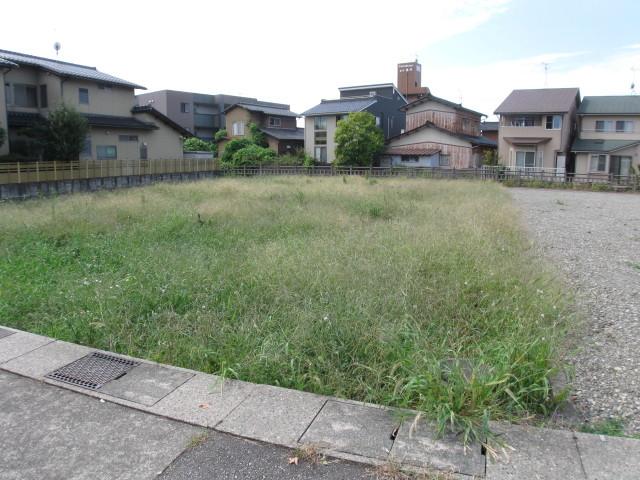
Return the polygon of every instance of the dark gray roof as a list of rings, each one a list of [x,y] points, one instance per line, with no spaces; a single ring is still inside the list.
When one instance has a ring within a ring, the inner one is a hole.
[[[304,128],[286,129],[288,128],[268,128],[260,128],[261,131],[270,136],[279,140],[295,140],[304,141]]]
[[[336,100],[322,100],[321,103],[302,113],[302,116],[311,116],[333,114],[342,114],[362,111],[377,102],[376,97],[370,97],[365,99],[347,98]]]
[[[17,64],[10,61],[2,58],[0,56],[0,67],[7,67],[11,68],[18,67],[18,65]]]
[[[546,89],[535,89],[513,90],[510,95],[506,98],[496,110],[495,114],[524,113],[561,113],[568,112],[575,103],[579,101],[579,88],[548,88]]]
[[[4,50],[0,50],[0,58],[6,60],[13,62],[19,65],[25,65],[40,68],[60,76],[77,78],[138,89],[146,89],[144,87],[107,74],[99,71],[94,67],[81,65],[40,57],[13,52]]]
[[[269,115],[291,117],[298,117],[299,115],[291,111],[287,108],[279,108],[271,106],[267,106],[258,104],[241,103],[237,103],[224,111],[228,111],[235,107],[240,107],[250,111],[263,113]]]
[[[640,115],[640,96],[624,95],[626,96],[585,96],[578,111],[579,114],[610,114],[633,115]]]
[[[481,122],[480,127],[481,131],[484,132],[490,132],[495,131],[497,132],[499,128],[499,122],[495,121],[484,121],[486,122]]]
[[[472,110],[462,106],[462,104],[457,103],[435,96],[428,92],[427,94],[415,100],[400,108],[400,110],[407,111],[413,106],[419,105],[428,101],[432,101],[448,106],[457,110],[464,111],[477,115],[482,116],[486,116],[485,114]]]
[[[141,106],[134,106],[131,111],[134,115],[141,113],[147,113],[151,115],[169,126],[180,133],[184,138],[193,137],[194,135],[183,127],[150,105],[145,105]]]
[[[117,128],[128,129],[151,130],[159,128],[155,124],[147,122],[143,122],[133,117],[119,116],[92,114],[83,114],[88,123],[91,127],[110,128],[119,129]]]
[[[640,144],[640,140],[611,140],[589,139],[578,139],[574,141],[571,151],[576,152],[592,152],[607,153],[626,148],[636,144]]]
[[[37,123],[46,119],[38,113],[28,112],[20,112],[8,111],[7,114],[7,120],[10,127],[23,127],[35,125]]]

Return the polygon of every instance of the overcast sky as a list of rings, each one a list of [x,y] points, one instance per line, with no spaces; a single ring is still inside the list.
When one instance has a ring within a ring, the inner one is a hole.
[[[418,58],[423,66],[423,84],[431,88],[432,93],[490,115],[513,88],[538,88],[545,87],[544,62],[548,63],[548,87],[579,87],[583,95],[628,94],[636,67],[636,83],[640,84],[640,0],[511,0],[333,1],[273,1],[202,2],[183,0],[179,2],[143,1],[78,2],[33,0],[2,5],[3,19],[0,29],[0,48],[55,58],[54,41],[61,42],[60,60],[96,66],[100,70],[146,86],[149,91],[164,89],[234,94],[290,104],[298,113],[318,103],[323,98],[337,98],[337,87],[373,83],[396,82],[396,64]]]

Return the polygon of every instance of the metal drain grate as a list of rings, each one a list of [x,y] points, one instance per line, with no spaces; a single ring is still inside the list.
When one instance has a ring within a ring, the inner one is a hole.
[[[6,337],[15,333],[14,331],[9,330],[2,328],[0,328],[0,339]]]
[[[138,362],[98,352],[94,352],[56,370],[46,375],[46,377],[59,381],[94,390],[98,389],[108,382],[121,377],[140,363]]]

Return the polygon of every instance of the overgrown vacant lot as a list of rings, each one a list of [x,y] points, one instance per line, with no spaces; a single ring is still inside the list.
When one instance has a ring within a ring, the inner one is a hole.
[[[532,255],[506,191],[494,184],[400,179],[375,181],[358,178],[329,178],[282,177],[261,179],[226,179],[0,205],[0,323],[65,340],[240,379],[397,406],[419,408],[443,422],[450,420],[466,427],[483,419],[544,412],[550,405],[547,383],[563,328],[564,305],[552,278]]]

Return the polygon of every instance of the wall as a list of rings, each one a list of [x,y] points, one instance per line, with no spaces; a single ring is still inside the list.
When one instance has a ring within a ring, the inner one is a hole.
[[[579,137],[583,139],[625,140],[640,140],[640,115],[634,116],[595,115],[591,115],[587,116],[580,116],[579,121]],[[621,120],[633,121],[633,131],[629,133],[605,132],[596,132],[596,120],[602,120],[623,121]]]
[[[606,172],[602,173],[595,172],[590,172],[589,168],[591,153],[576,153],[575,170],[575,174],[590,174],[594,176],[607,176],[610,168],[610,158],[612,155],[617,156],[631,156],[631,164],[637,168],[640,168],[640,145],[631,147],[607,154]]]
[[[0,69],[0,127],[5,131],[4,140],[4,144],[0,146],[0,155],[5,155],[9,153],[9,148],[8,131],[6,111],[6,106],[4,74],[3,70]]]
[[[526,139],[531,138],[532,142],[536,139],[549,139],[544,143],[540,143],[536,148],[536,152],[542,152],[542,166],[545,168],[555,168],[555,162],[556,152],[568,151],[568,146],[563,148],[564,145],[569,145],[566,139],[569,135],[568,131],[563,133],[564,128],[569,129],[566,118],[563,118],[563,128],[556,130],[547,130],[543,126],[527,127],[515,127],[502,125],[503,121],[510,121],[510,117],[506,117],[501,119],[501,124],[499,127],[499,138],[498,147],[500,163],[504,165],[515,165],[515,151],[519,149],[528,149]],[[517,139],[509,141],[505,138]]]
[[[480,125],[481,117],[471,113],[457,110],[452,107],[433,101],[428,101],[415,106],[407,111],[406,122],[406,130],[408,131],[416,128],[424,124],[428,121],[433,123],[438,126],[447,130],[468,135],[476,136],[480,136]],[[463,119],[468,119],[468,125],[463,125]]]
[[[133,88],[127,88],[115,86],[100,88],[96,82],[71,79],[66,79],[62,82],[63,100],[65,104],[72,107],[81,113],[97,114],[121,116],[131,116],[131,109],[136,103],[134,92]],[[85,88],[89,90],[89,104],[79,104],[79,88]],[[50,108],[55,108],[55,105],[50,101]]]
[[[332,164],[335,159],[335,146],[336,148],[335,140],[336,120],[336,116],[326,116],[327,120],[327,162]],[[304,145],[305,152],[312,157],[314,157],[314,117],[305,117]]]

